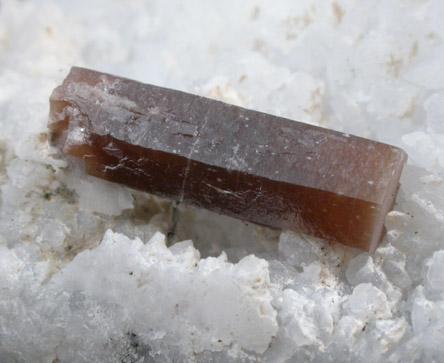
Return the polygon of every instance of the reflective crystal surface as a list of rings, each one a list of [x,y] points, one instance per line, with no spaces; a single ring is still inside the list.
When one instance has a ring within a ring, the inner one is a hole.
[[[254,111],[174,90],[154,86],[81,68],[74,67],[61,86],[55,89],[50,100],[50,128],[54,133],[54,140],[66,154],[83,159],[88,174],[137,189],[263,225],[299,231],[372,252],[383,236],[385,216],[393,207],[403,166],[407,157],[405,152],[393,146]]]

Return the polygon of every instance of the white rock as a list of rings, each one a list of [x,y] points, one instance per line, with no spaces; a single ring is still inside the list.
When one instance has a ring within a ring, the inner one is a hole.
[[[282,301],[281,310],[278,317],[282,320],[284,334],[292,341],[294,345],[299,347],[307,345],[318,344],[322,345],[321,341],[321,337],[326,335],[329,336],[333,333],[333,319],[332,312],[329,306],[319,301],[315,301],[291,289],[286,289],[282,295]]]
[[[352,316],[346,315],[341,317],[335,329],[334,334],[334,342],[339,345],[343,345],[351,348],[355,342],[365,325],[363,321]]]
[[[79,206],[83,209],[108,215],[120,215],[123,210],[133,208],[133,198],[130,191],[118,185],[101,180],[92,178],[81,179],[75,190],[79,196]]]
[[[165,237],[158,232],[144,245],[139,239],[131,240],[122,235],[113,233],[109,229],[99,247],[91,251],[85,251],[77,255],[75,259],[56,276],[55,280],[58,286],[84,292],[98,301],[121,305],[128,316],[128,326],[139,335],[151,336],[149,344],[168,344],[167,335],[172,345],[179,337],[183,339],[180,345],[183,353],[187,353],[191,345],[196,353],[208,349],[219,350],[235,342],[246,349],[261,353],[267,348],[272,336],[277,332],[276,312],[272,309],[267,263],[253,256],[246,257],[235,265],[228,263],[224,254],[217,258],[210,258],[199,260],[199,254],[193,247],[190,241],[178,243],[169,249],[165,246]],[[163,332],[159,337],[164,339],[158,341],[152,337],[153,331],[158,333]]]
[[[17,280],[20,272],[24,265],[23,261],[18,258],[14,252],[3,246],[0,246],[0,289],[14,288],[14,284]]]
[[[345,306],[351,315],[364,321],[369,321],[375,319],[386,319],[391,318],[392,315],[390,306],[384,293],[369,283],[363,283],[356,286],[353,290],[353,292],[346,303]]]
[[[427,351],[423,354],[431,359],[437,359],[437,357],[441,357],[444,352],[444,348],[442,344],[444,336],[444,301],[434,301],[428,300],[425,296],[425,292],[423,287],[419,286],[414,291],[410,299],[412,305],[411,310],[411,316],[413,329],[416,335],[417,344],[415,345],[426,347]]]
[[[303,272],[298,275],[295,280],[296,282],[301,283],[305,285],[311,285],[318,284],[321,277],[322,272],[323,274],[323,278],[327,277],[323,270],[322,266],[318,263],[314,262],[307,266],[304,266],[303,271]]]
[[[288,262],[296,267],[300,267],[310,265],[314,261],[319,259],[322,254],[322,247],[324,243],[313,238],[290,231],[286,231],[281,233],[279,241],[279,252]]]
[[[432,89],[440,89],[444,81],[444,76],[441,75],[442,70],[442,66],[438,60],[434,59],[430,59],[420,63],[410,70],[406,75],[407,80],[422,86]]]
[[[428,269],[427,272],[427,279],[432,288],[439,291],[444,290],[444,250],[435,251],[431,259],[427,261],[427,265]]]
[[[391,282],[397,286],[402,289],[408,288],[412,285],[412,281],[408,274],[406,270],[406,262],[405,258],[400,261],[394,261],[390,259],[385,260],[383,265],[383,269],[387,277]]]
[[[348,282],[353,285],[357,285],[364,282],[371,282],[373,276],[377,273],[373,261],[372,257],[367,254],[363,253],[353,258],[349,263],[348,267],[346,271],[346,275]]]
[[[442,122],[440,122],[441,118],[444,113],[444,108],[443,104],[444,100],[444,93],[434,93],[430,95],[424,103],[424,107],[427,113],[427,124],[433,132],[444,133],[444,126]]]
[[[45,245],[49,246],[53,248],[57,251],[62,252],[63,250],[63,244],[65,237],[65,232],[64,228],[62,224],[56,220],[44,218],[40,220],[39,227],[39,232],[37,237],[36,242],[41,245]]]
[[[417,165],[421,165],[427,169],[430,170],[439,165],[443,150],[439,146],[438,148],[437,140],[431,135],[425,133],[421,131],[417,131],[407,134],[402,137],[402,141],[406,150],[409,154],[409,158],[414,161]]]
[[[401,298],[401,294],[390,282],[383,270],[383,266],[379,263],[375,266],[373,258],[366,253],[363,253],[350,260],[346,273],[347,281],[354,286],[365,283],[369,283],[384,293],[390,302],[396,302]],[[383,255],[384,248],[382,248],[375,253],[375,261],[382,261],[376,257]],[[404,280],[410,281],[409,280],[406,272],[404,272]]]
[[[404,335],[408,327],[407,321],[403,317],[398,319],[390,320],[377,320],[375,323],[375,328],[371,332],[371,337],[379,346],[382,352],[383,353],[387,351],[396,345],[401,339]]]

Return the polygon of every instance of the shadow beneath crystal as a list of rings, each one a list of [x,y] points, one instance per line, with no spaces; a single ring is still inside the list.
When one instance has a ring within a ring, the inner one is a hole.
[[[278,243],[281,230],[268,228],[191,206],[173,203],[170,210],[170,217],[171,223],[167,234],[168,244],[170,245],[180,241],[191,239],[203,258],[210,256],[215,257],[225,252],[230,262],[237,262],[244,257],[251,254],[269,259],[276,258],[278,254]]]

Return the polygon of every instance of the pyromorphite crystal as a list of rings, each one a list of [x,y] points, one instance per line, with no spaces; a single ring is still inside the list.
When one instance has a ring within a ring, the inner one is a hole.
[[[300,231],[368,251],[374,251],[383,234],[384,217],[393,206],[406,154],[399,148],[353,136],[230,105],[220,102],[174,90],[154,86],[81,68],[74,67],[61,85],[55,89],[50,99],[50,117],[49,126],[54,135],[54,140],[66,154],[83,159],[88,174],[134,188],[267,226]]]

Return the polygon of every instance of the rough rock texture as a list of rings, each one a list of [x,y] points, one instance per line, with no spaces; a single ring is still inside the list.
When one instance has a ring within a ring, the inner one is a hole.
[[[281,1],[255,0],[214,2],[197,0],[177,1],[37,0],[33,1],[1,0],[0,7],[0,362],[277,362],[440,362],[444,354],[444,292],[442,279],[444,242],[444,73],[441,69],[444,52],[443,2],[439,0]],[[395,208],[386,218],[387,236],[372,255],[291,232],[282,233],[191,208],[171,208],[169,202],[85,175],[80,166],[53,158],[54,150],[48,142],[48,97],[74,64],[225,101],[237,105],[401,146],[409,154]],[[171,240],[194,240],[176,247]],[[168,236],[167,248],[158,232]]]

